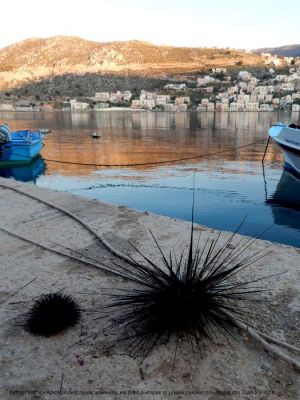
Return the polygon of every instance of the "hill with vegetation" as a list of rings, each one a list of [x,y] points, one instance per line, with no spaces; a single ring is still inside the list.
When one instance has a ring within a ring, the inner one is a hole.
[[[56,85],[64,82],[63,76],[68,76],[70,86],[76,85],[76,79],[86,80],[88,85],[90,78],[101,77],[100,82],[115,79],[125,80],[128,87],[138,81],[132,77],[140,77],[141,85],[144,83],[142,78],[166,80],[177,74],[202,72],[214,67],[255,66],[263,65],[264,59],[257,54],[229,49],[207,48],[185,48],[165,46],[157,46],[147,42],[133,41],[100,43],[86,40],[77,37],[63,36],[56,36],[47,39],[33,38],[25,40],[4,48],[0,50],[0,91],[10,91],[18,88],[31,87],[35,84],[46,85],[51,85],[55,79]],[[108,83],[105,87],[110,88]],[[103,87],[98,87],[99,91]]]
[[[262,53],[262,52],[280,56],[293,57],[299,57],[300,55],[300,44],[295,44],[297,45],[289,45],[278,47],[268,48],[264,48],[256,49],[255,52],[258,53]]]

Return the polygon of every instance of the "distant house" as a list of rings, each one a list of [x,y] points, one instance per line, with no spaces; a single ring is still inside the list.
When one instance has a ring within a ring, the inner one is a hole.
[[[168,103],[164,105],[164,111],[173,111],[174,104],[172,103]]]
[[[262,111],[273,111],[273,107],[268,104],[261,104],[259,108],[261,112]]]
[[[106,108],[109,108],[109,103],[107,102],[97,102],[94,107],[94,110],[98,110]]]
[[[3,111],[13,111],[14,109],[14,105],[12,104],[7,103],[3,103],[1,104],[0,105],[0,110]]]
[[[207,111],[210,112],[214,112],[215,108],[215,104],[211,102],[210,101],[207,105]]]
[[[232,102],[230,105],[229,110],[230,112],[234,112],[238,111],[238,106],[237,102]]]
[[[95,100],[97,101],[104,102],[108,102],[110,98],[110,93],[108,92],[96,92],[95,95]]]
[[[292,112],[299,112],[300,110],[300,105],[298,104],[293,104],[292,107]]]
[[[33,107],[30,101],[26,100],[20,100],[15,103],[15,110],[18,111],[33,111]]]
[[[297,93],[293,93],[292,96],[293,99],[300,99],[300,92],[295,92]]]
[[[197,111],[202,112],[206,112],[207,110],[207,106],[206,106],[199,104],[196,109]]]
[[[188,96],[183,96],[179,97],[176,97],[175,100],[175,105],[186,104],[190,103],[190,97]]]
[[[237,110],[240,111],[244,111],[245,109],[244,99],[239,99],[241,100],[237,100]]]
[[[174,104],[173,111],[187,111],[187,104],[181,103],[179,104]]]
[[[132,100],[131,108],[137,109],[142,108],[142,104],[143,100],[139,100],[135,99],[136,100]]]
[[[280,109],[284,109],[287,105],[287,102],[285,97],[281,97],[283,98],[280,98],[280,101],[279,105]]]
[[[224,75],[227,71],[227,70],[226,68],[222,68],[218,67],[216,68],[212,68],[212,72],[215,73],[224,73]]]
[[[186,84],[184,83],[180,83],[182,84],[167,84],[162,88],[165,90],[185,90],[186,88]]]
[[[155,108],[156,104],[155,100],[151,99],[142,99],[138,100],[133,100],[131,106],[131,108],[138,109],[147,109],[151,110],[151,109]]]
[[[40,106],[42,112],[43,111],[47,112],[49,111],[53,111],[53,106],[50,104],[44,104]],[[65,108],[63,104],[63,109],[66,109],[67,108],[66,106]],[[69,105],[68,109],[69,111],[70,107]]]
[[[215,111],[222,111],[222,103],[216,103],[215,106]]]
[[[228,111],[229,107],[229,104],[227,103],[221,103],[221,111]]]
[[[255,101],[252,101],[250,100],[247,105],[247,111],[258,111],[259,109],[259,102]]]
[[[267,94],[265,97],[266,102],[269,103],[272,101],[273,95],[271,94]]]
[[[132,93],[131,92],[127,90],[128,91],[124,91],[124,97],[123,95],[124,101],[130,101],[132,97]]]
[[[197,87],[206,86],[207,84],[211,84],[211,83],[215,82],[215,78],[208,76],[203,77],[205,78],[200,78],[202,77],[197,78]]]
[[[89,104],[85,102],[77,102],[77,100],[76,99],[72,99],[71,101],[70,99],[71,109],[72,110],[76,111],[80,111],[87,110],[89,108]]]
[[[157,94],[156,92],[148,92],[144,90],[142,90],[140,94],[140,100],[156,100]]]

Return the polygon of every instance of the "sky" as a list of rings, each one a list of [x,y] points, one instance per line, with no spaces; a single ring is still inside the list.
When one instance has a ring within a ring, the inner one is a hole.
[[[160,45],[195,47],[224,47],[250,49],[265,47],[272,47],[300,43],[300,0],[164,0],[50,0],[46,1],[36,0],[5,0],[1,6],[1,21],[0,48],[33,37],[45,38],[58,35],[69,35],[100,42],[131,40],[141,40]]]

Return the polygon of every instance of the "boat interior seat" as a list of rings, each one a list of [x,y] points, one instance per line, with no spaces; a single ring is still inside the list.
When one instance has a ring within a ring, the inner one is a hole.
[[[297,125],[293,123],[288,126],[289,127],[295,129],[300,129],[300,126]]]

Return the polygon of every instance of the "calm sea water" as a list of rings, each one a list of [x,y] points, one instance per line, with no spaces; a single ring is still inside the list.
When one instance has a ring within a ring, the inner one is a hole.
[[[0,123],[7,122],[12,130],[49,128],[53,131],[46,136],[41,158],[26,167],[0,168],[0,175],[8,178],[31,182],[40,186],[66,191],[89,198],[121,205],[190,221],[193,189],[193,176],[195,171],[196,221],[207,226],[228,231],[233,231],[247,214],[247,218],[239,232],[253,236],[269,228],[262,238],[300,247],[300,178],[284,169],[282,151],[270,143],[263,170],[261,162],[266,143],[260,140],[266,139],[269,127],[276,121],[288,122],[297,120],[298,115],[266,113],[182,113],[106,111],[91,113],[74,113],[64,112],[42,113],[0,113]],[[154,163],[183,158],[190,158],[186,161],[158,164]],[[90,134],[96,130],[101,131],[102,139],[93,139]],[[111,165],[127,165],[149,163],[143,166],[114,167]],[[112,167],[99,167],[79,164],[104,164]]]

